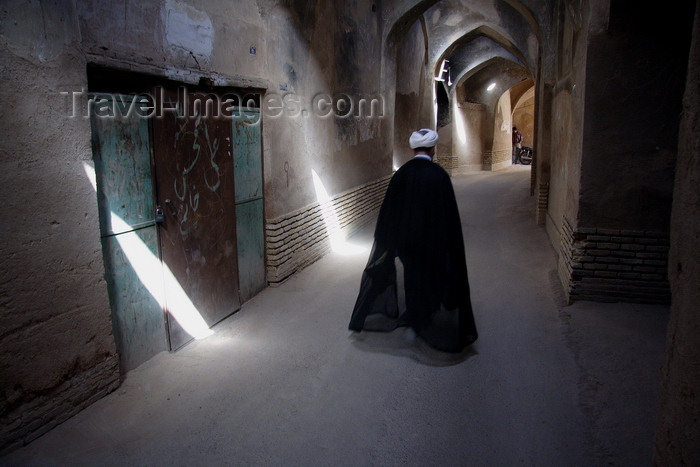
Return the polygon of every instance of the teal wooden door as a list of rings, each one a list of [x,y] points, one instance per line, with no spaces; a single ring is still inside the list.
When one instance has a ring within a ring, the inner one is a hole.
[[[235,186],[236,224],[238,251],[239,281],[241,300],[245,302],[266,286],[265,272],[264,245],[263,183],[262,168],[260,111],[247,109],[233,118],[233,147]]]
[[[167,347],[163,310],[159,299],[163,293],[163,288],[155,223],[148,124],[147,120],[134,114],[127,117],[104,115],[91,114],[92,140],[104,265],[112,316],[113,330],[123,372],[133,369]],[[112,108],[112,96],[100,96],[100,100]],[[119,96],[121,103],[130,102],[130,96]]]

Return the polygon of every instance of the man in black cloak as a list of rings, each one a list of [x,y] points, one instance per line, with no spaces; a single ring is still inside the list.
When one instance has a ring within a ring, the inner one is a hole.
[[[448,352],[461,352],[478,338],[472,311],[461,223],[452,183],[446,171],[432,161],[438,136],[434,130],[422,129],[412,134],[409,141],[416,157],[406,163],[393,175],[386,192],[377,220],[372,251],[362,277],[359,293],[348,328],[354,331],[390,331],[402,326],[409,326],[433,348]],[[406,309],[400,314],[397,297],[397,274],[394,259],[398,256],[403,266]]]

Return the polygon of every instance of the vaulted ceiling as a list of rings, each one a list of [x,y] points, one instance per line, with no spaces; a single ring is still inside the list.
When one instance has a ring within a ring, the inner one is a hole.
[[[547,18],[550,13],[544,2],[525,2],[514,0],[472,0],[412,1],[398,0],[384,5],[386,22],[394,21],[391,34],[399,34],[422,16],[425,36],[428,42],[428,69],[434,69],[437,76],[442,67],[449,67],[449,81],[445,81],[446,89],[451,95],[460,88],[460,94],[465,100],[488,104],[514,85],[536,77],[541,52],[542,30],[536,18]],[[486,90],[491,83],[496,86]]]

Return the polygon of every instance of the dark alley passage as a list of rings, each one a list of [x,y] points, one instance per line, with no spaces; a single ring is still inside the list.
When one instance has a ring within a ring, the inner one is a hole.
[[[348,332],[347,326],[371,242],[372,224],[349,240],[368,248],[364,253],[347,257],[333,252],[276,287],[268,287],[243,305],[241,310],[213,328],[214,334],[172,353],[163,352],[128,374],[120,387],[39,439],[0,460],[0,464],[13,466],[92,465],[305,465],[536,466],[649,465],[652,453],[659,372],[663,360],[668,306],[580,302],[564,307],[556,273],[556,255],[543,228],[532,223],[533,200],[529,195],[530,167],[516,166],[500,172],[480,172],[453,178],[461,214],[475,317],[480,337],[468,355],[450,360],[426,348],[401,329],[390,334]]]

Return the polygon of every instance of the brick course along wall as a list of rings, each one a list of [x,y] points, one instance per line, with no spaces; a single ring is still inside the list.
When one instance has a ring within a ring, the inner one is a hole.
[[[544,225],[546,221],[548,205],[549,195],[549,183],[539,183],[539,187],[537,195],[536,217],[536,221],[538,225]],[[533,175],[536,170],[532,170]]]
[[[452,175],[454,170],[458,167],[458,158],[449,152],[448,154],[438,154],[435,158],[435,162],[441,166],[448,174]]]
[[[491,171],[493,167],[493,153],[490,151],[485,151],[483,155],[482,162],[482,170],[487,171]]]
[[[579,228],[574,232],[570,222],[564,218],[559,269],[563,284],[568,285],[567,289],[570,302],[578,300],[606,301],[611,302],[615,301],[670,304],[670,291],[667,273],[669,242],[669,234],[665,232],[636,231],[596,228]]]
[[[278,285],[291,275],[318,260],[330,250],[330,236],[339,232],[350,235],[372,220],[380,207],[390,178],[390,176],[334,196],[331,200],[323,204],[317,203],[266,222],[267,279],[270,286]]]
[[[0,418],[3,426],[0,432],[0,456],[29,443],[76,414],[116,389],[120,383],[118,365],[118,357],[110,354],[104,361],[71,378],[64,381],[56,387],[22,403],[18,402]]]

